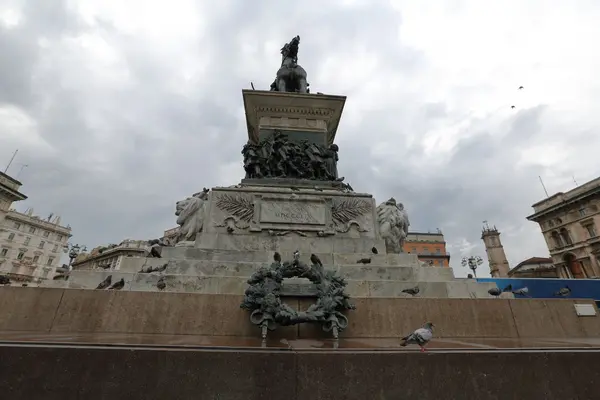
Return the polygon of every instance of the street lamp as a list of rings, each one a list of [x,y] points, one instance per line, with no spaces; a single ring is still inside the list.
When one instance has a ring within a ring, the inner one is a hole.
[[[83,252],[87,251],[87,248],[84,246],[82,247],[78,244],[67,243],[64,248],[64,253],[68,253],[69,261],[69,265],[70,267],[74,260],[81,252]]]
[[[477,256],[471,256],[469,257],[463,257],[461,263],[463,267],[466,266],[473,271],[475,278],[477,277],[476,272],[477,267],[481,265],[483,263],[483,259],[481,257]]]

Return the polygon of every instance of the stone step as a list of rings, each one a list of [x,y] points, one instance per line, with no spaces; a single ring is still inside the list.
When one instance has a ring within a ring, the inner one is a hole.
[[[213,233],[201,233],[196,240],[195,247],[206,249],[213,249],[243,251],[268,251],[291,252],[298,250],[304,253],[370,253],[372,247],[377,247],[379,254],[385,254],[385,241],[365,237],[349,238],[342,238],[334,236],[324,237],[304,237],[293,234],[286,236],[269,236],[266,232],[262,234],[255,233],[246,235]]]
[[[371,280],[394,280],[445,281],[454,279],[453,271],[449,268],[432,267],[398,266],[377,265],[371,264],[364,265],[360,264],[344,265],[326,266],[327,269],[335,270],[346,279]],[[194,261],[188,260],[172,260],[167,263],[167,267],[164,273],[170,275],[211,276],[229,276],[250,277],[255,271],[268,264],[257,262],[227,262],[207,260]],[[165,264],[165,259],[128,258],[121,261],[118,271],[122,273],[139,273],[143,267],[146,271],[149,267],[157,267]]]
[[[203,276],[124,273],[117,271],[73,271],[68,281],[47,281],[49,287],[64,287],[80,289],[95,289],[108,275],[112,275],[113,284],[123,277],[126,283],[123,290],[144,291],[158,291],[156,284],[162,276],[167,286],[165,291],[211,294],[243,294],[248,285],[246,278],[229,276]],[[448,298],[446,297],[459,298],[490,297],[486,290],[496,285],[492,283],[480,283],[469,280],[439,281],[402,281],[380,280],[364,280],[348,279],[347,293],[352,297],[404,297],[409,296],[401,291],[418,286],[420,290],[418,297]]]
[[[164,260],[208,260],[226,262],[258,262],[269,264],[273,262],[274,251],[245,251],[214,249],[203,249],[192,247],[176,247],[172,248],[163,248],[162,253]],[[328,266],[337,265],[360,265],[359,260],[364,259],[370,259],[372,265],[380,265],[421,266],[417,256],[408,253],[396,254],[349,253],[319,253],[314,251],[310,252],[301,253],[300,258],[303,262],[310,263],[310,255],[313,253],[319,257],[323,264]],[[281,256],[284,261],[293,259],[293,251],[280,251]]]

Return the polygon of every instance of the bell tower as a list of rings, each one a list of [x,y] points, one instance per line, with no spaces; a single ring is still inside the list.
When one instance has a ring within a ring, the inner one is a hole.
[[[488,224],[485,220],[481,238],[484,242],[488,259],[491,276],[495,278],[503,278],[508,277],[509,265],[505,252],[500,239],[500,233],[495,226],[492,229]]]

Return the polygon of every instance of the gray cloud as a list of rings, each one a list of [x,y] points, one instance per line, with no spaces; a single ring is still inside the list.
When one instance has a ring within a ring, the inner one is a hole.
[[[294,35],[301,34],[300,63],[306,68],[313,91],[348,95],[345,115],[338,131],[341,171],[358,191],[372,192],[379,202],[393,196],[406,204],[414,229],[443,229],[455,260],[470,252],[484,255],[479,237],[482,220],[489,220],[505,232],[504,243],[512,263],[547,252],[535,225],[524,221],[531,204],[542,197],[537,177],[548,169],[534,159],[523,165],[523,149],[539,142],[548,142],[561,135],[557,117],[549,114],[549,106],[540,104],[514,112],[502,109],[476,117],[467,109],[456,109],[449,100],[488,89],[460,82],[447,88],[445,98],[422,92],[430,62],[427,53],[403,40],[403,15],[383,1],[344,7],[338,2],[311,1],[286,4],[283,10],[279,1],[263,1],[258,8],[253,2],[229,0],[208,9],[193,8],[205,29],[170,40],[156,40],[160,32],[170,29],[156,20],[156,34],[132,33],[111,19],[109,11],[87,20],[64,3],[45,6],[22,1],[22,18],[18,26],[0,28],[0,52],[4,55],[0,70],[0,107],[15,107],[36,125],[29,136],[1,132],[0,159],[8,159],[14,148],[21,149],[17,162],[31,165],[20,176],[29,199],[18,207],[32,206],[42,214],[57,213],[74,228],[74,241],[92,246],[124,239],[156,237],[174,225],[174,202],[204,187],[236,184],[242,177],[240,150],[247,137],[240,91],[253,81],[256,87],[267,89],[279,64],[279,48]],[[459,122],[464,123],[451,134],[458,140],[449,150],[431,153],[426,143],[427,134]],[[556,182],[563,182],[571,173],[567,167],[556,171]],[[590,127],[572,127],[572,135],[584,135]],[[476,247],[465,249],[465,243]]]

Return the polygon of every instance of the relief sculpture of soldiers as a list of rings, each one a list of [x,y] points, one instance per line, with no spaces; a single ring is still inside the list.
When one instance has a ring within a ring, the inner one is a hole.
[[[275,131],[273,135],[257,144],[249,142],[243,147],[242,153],[244,157],[244,167],[246,174],[246,178],[290,178],[326,181],[343,181],[343,177],[338,177],[337,167],[338,155],[338,146],[333,144],[328,147],[306,141],[297,142],[290,139],[280,131]]]

